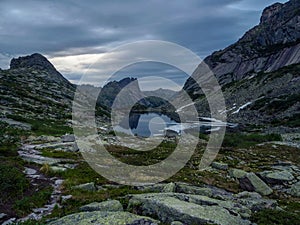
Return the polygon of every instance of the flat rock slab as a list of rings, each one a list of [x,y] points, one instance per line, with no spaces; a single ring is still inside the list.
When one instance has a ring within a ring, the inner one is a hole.
[[[265,182],[272,184],[279,184],[290,181],[294,180],[295,178],[292,173],[291,173],[288,171],[263,171],[265,172],[261,172],[260,175]]]
[[[236,207],[234,203],[232,202],[213,199],[206,196],[201,196],[171,193],[158,193],[154,194],[147,194],[133,195],[129,202],[128,210],[131,210],[140,212],[144,215],[155,217],[165,223],[170,223],[173,221],[179,221],[185,224],[208,224],[231,225],[247,225],[252,223],[250,221],[242,219],[240,215],[235,212],[239,207],[244,208],[241,206]]]
[[[228,164],[218,162],[214,162],[210,165],[214,168],[220,170],[227,170],[228,168]]]
[[[127,212],[102,212],[99,211],[95,212],[83,212],[70,215],[64,217],[55,221],[48,223],[48,225],[84,225],[96,225],[94,224],[101,225],[136,225],[140,224],[157,225],[158,221],[155,220],[148,217],[140,216]]]
[[[115,212],[119,211],[123,211],[123,207],[119,201],[115,200],[108,200],[110,201],[98,202],[90,203],[90,204],[80,207],[80,210],[83,211],[91,212],[94,211],[111,211]]]

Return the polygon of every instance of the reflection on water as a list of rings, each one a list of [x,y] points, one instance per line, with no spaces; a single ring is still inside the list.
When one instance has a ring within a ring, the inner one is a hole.
[[[164,133],[164,129],[167,127],[178,124],[178,123],[173,120],[169,117],[163,114],[155,113],[131,113],[130,117],[129,118],[129,125],[127,120],[123,120],[120,124],[114,127],[114,131],[121,132],[130,134],[130,130],[134,136],[135,135],[142,137],[147,137],[159,135],[163,135]]]

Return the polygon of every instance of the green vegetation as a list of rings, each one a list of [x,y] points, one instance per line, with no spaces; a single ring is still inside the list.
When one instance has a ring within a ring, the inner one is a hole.
[[[279,119],[275,119],[271,121],[271,124],[274,125],[282,125],[292,127],[300,127],[300,113],[296,114],[294,114],[294,115],[290,117],[286,117],[280,120]]]
[[[258,212],[254,214],[251,218],[251,220],[259,225],[291,225],[300,224],[300,215],[299,213],[297,214],[290,212],[286,211],[282,211],[269,209],[265,209],[263,210]]]
[[[46,187],[32,194],[33,195],[27,196],[25,197],[20,200],[17,200],[14,205],[14,209],[16,212],[18,216],[24,216],[30,213],[32,209],[41,207],[46,204],[48,200],[49,200],[52,193],[53,189],[52,187]]]
[[[42,156],[53,158],[57,158],[72,159],[77,160],[82,159],[81,154],[78,152],[71,152],[61,151],[50,149],[43,149],[42,152]]]
[[[107,150],[115,157],[119,159],[121,161],[125,163],[138,166],[147,165],[151,165],[157,163],[166,158],[173,152],[176,146],[176,143],[172,142],[162,142],[158,147],[153,150],[149,151],[138,151],[130,149],[125,147],[117,146],[107,146]]]
[[[282,140],[280,135],[278,134],[264,134],[252,133],[248,134],[240,133],[227,133],[224,138],[223,145],[223,147],[230,147],[245,148],[253,146],[260,143],[274,141],[280,141]]]
[[[25,192],[29,186],[29,182],[25,177],[25,176],[22,172],[22,168],[19,164],[8,161],[2,161],[0,165],[0,202],[4,204],[8,202],[13,201],[23,196]]]
[[[56,120],[44,119],[28,118],[18,115],[7,115],[8,118],[13,119],[20,122],[24,122],[30,124],[32,127],[32,133],[39,136],[40,135],[48,135],[59,136],[63,135],[67,133],[72,133],[72,128],[66,125],[65,120]]]

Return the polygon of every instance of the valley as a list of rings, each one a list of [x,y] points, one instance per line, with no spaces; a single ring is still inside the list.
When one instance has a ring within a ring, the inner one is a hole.
[[[277,3],[265,9],[258,25],[251,29],[234,44],[207,57],[204,61],[215,75],[220,84],[226,108],[218,114],[226,119],[212,118],[207,98],[197,83],[202,77],[200,66],[185,83],[181,91],[163,89],[141,92],[137,78],[127,77],[117,81],[110,81],[101,88],[85,84],[79,85],[73,84],[60,73],[45,56],[39,53],[12,59],[8,70],[0,70],[0,223],[24,225],[93,224],[140,225],[191,225],[195,224],[244,225],[300,224],[300,73],[300,1],[291,0],[283,4]],[[99,142],[109,155],[122,164],[141,168],[141,172],[128,172],[105,155],[97,155]],[[212,136],[216,137],[223,130],[225,134],[220,148],[215,152],[207,151]],[[114,178],[124,181],[117,183],[94,170],[97,166],[108,170],[115,167]],[[198,121],[190,121],[188,116],[181,121],[179,114],[190,114],[192,107],[196,108]],[[164,175],[179,165],[189,153],[190,158],[178,171],[165,179]],[[121,96],[121,103],[115,107],[115,97],[129,84],[131,88]],[[206,160],[206,154],[216,157],[205,169],[199,167]],[[180,143],[182,147],[171,163],[165,160],[173,156]],[[80,119],[91,116],[92,123],[81,124]],[[130,115],[118,124],[111,124],[126,115],[127,109]],[[95,108],[86,111],[84,107],[95,101]],[[190,103],[183,101],[185,92],[194,102]],[[152,165],[159,165],[166,170],[157,172]],[[135,185],[128,185],[136,176],[138,181]],[[73,99],[79,93],[81,98],[79,102]],[[196,143],[191,154],[190,143]],[[96,158],[101,158],[106,163],[100,164]],[[117,114],[115,119],[112,115],[115,109]],[[172,106],[176,101],[180,107]],[[156,178],[162,182],[151,182]],[[83,111],[74,112],[76,107]]]

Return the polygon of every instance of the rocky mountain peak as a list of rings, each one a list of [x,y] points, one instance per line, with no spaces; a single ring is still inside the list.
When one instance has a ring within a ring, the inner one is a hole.
[[[46,57],[41,54],[37,53],[28,56],[24,56],[16,58],[13,58],[10,63],[10,69],[32,69],[45,72],[48,74],[47,79],[56,82],[61,82],[68,83],[69,85],[69,81],[64,78],[48,60]]]
[[[253,76],[254,76],[260,72],[271,72],[292,64],[300,63],[300,0],[291,0],[283,4],[276,3],[266,8],[263,12],[261,18],[261,23],[246,32],[237,42],[222,50],[216,52],[209,56],[204,60],[214,73],[221,85]],[[193,82],[190,78],[185,85],[184,89],[188,89],[193,86]],[[193,78],[197,80],[197,76]]]
[[[50,70],[56,70],[53,65],[49,62],[47,58],[42,55],[38,53],[34,53],[34,54],[27,56],[20,57],[16,58],[14,58],[11,60],[10,67],[11,69],[28,68],[34,68]]]
[[[264,23],[269,21],[269,20],[273,15],[277,13],[282,9],[283,5],[282,3],[276,3],[272,5],[264,9],[264,10],[261,17],[260,22],[260,23]]]

